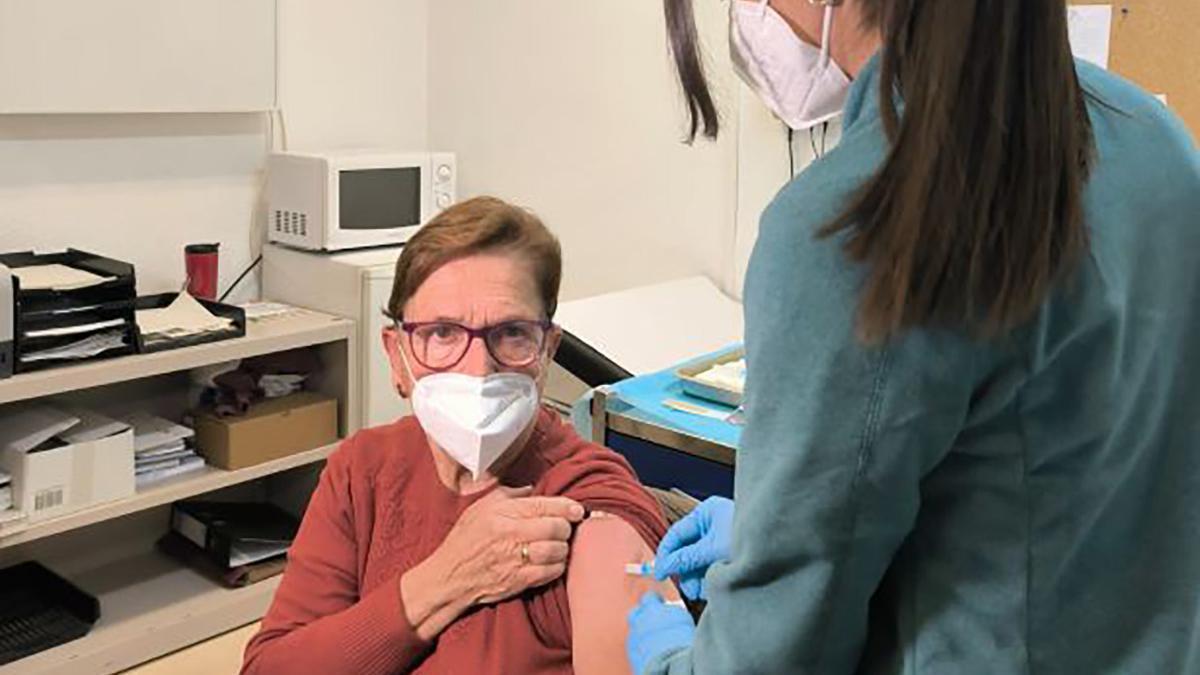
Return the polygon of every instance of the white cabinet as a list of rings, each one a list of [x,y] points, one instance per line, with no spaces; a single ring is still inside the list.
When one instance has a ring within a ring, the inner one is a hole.
[[[235,112],[268,110],[275,106],[276,0],[0,0],[0,113],[191,112]]]
[[[361,417],[357,422],[364,427],[389,423],[411,412],[408,403],[397,394],[392,381],[389,363],[381,344],[381,331],[387,320],[382,311],[389,299],[394,277],[394,266],[402,248],[396,247],[337,254],[300,251],[269,243],[264,249],[262,280],[264,298],[354,319],[358,327],[359,396]]]

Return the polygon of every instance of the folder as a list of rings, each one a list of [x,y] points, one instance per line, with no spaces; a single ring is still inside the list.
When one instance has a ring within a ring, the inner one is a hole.
[[[210,558],[225,568],[234,568],[281,556],[288,550],[300,526],[297,519],[274,504],[262,502],[222,502],[192,501],[175,503],[172,508],[172,529],[206,552]]]

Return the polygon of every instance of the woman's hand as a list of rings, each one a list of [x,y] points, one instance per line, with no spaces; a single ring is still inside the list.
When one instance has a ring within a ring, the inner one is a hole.
[[[530,497],[531,488],[509,488],[501,487],[466,509],[444,541],[431,556],[402,576],[400,583],[407,616],[420,637],[429,641],[471,606],[497,602],[556,580],[565,572],[573,523],[583,520],[584,508],[575,501],[561,497]]]
[[[728,560],[730,556],[734,509],[734,501],[719,497],[710,497],[672,527],[660,543],[655,562],[655,576],[660,581],[672,576],[679,576],[681,590],[690,599],[708,599],[703,580],[709,567],[716,563]]]

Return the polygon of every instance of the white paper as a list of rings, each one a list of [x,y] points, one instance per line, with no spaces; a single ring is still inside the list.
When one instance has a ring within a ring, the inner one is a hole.
[[[197,471],[205,467],[204,459],[198,456],[185,460],[177,466],[151,471],[136,475],[135,481],[138,488],[142,488],[147,485],[166,478],[192,472]]]
[[[1076,57],[1093,63],[1105,69],[1109,68],[1109,61],[1112,19],[1112,5],[1073,5],[1068,8],[1068,25],[1072,50]]]
[[[273,542],[239,541],[231,543],[229,567],[234,568],[268,559],[286,553],[290,545]]]
[[[153,457],[146,460],[139,458],[135,464],[135,474],[143,474],[163,469],[176,467],[192,457],[197,457],[196,453],[189,451],[182,451],[184,452],[173,455],[158,457]]]
[[[95,334],[81,340],[62,346],[25,354],[20,357],[22,361],[29,363],[43,360],[60,359],[84,359],[125,345],[123,331],[111,331]]]
[[[1155,95],[1156,99],[1160,101],[1164,106],[1169,105],[1168,98],[1166,94],[1159,94]]]
[[[303,310],[293,306],[281,303],[265,301],[247,302],[239,306],[243,308],[247,320],[256,320],[270,317],[288,315]]]
[[[52,337],[70,335],[82,333],[87,333],[106,328],[115,327],[123,325],[124,319],[115,319],[102,321],[85,324],[44,329],[25,332],[26,338]]]
[[[134,427],[134,438],[135,454],[163,446],[169,446],[185,439],[190,438],[194,435],[194,431],[190,428],[160,417],[141,411],[137,411],[124,416],[122,419]]]
[[[25,519],[25,514],[21,511],[11,507],[9,510],[0,510],[0,534],[6,534],[9,529],[16,531],[24,528],[18,528],[18,524]]]
[[[163,308],[136,311],[137,322],[143,334],[162,335],[168,337],[180,337],[230,328],[233,323],[231,319],[215,316],[206,309],[188,293],[182,291],[171,304]]]
[[[0,449],[26,453],[59,434],[79,424],[80,419],[62,410],[44,405],[27,405],[8,410],[0,419]]]
[[[116,277],[106,277],[97,275],[87,271],[59,264],[49,264],[12,268],[12,272],[20,281],[21,290],[71,290],[93,286],[112,281]]]
[[[6,486],[4,487],[0,487],[0,511],[4,511],[10,509],[12,506],[12,492],[10,487]]]
[[[162,445],[149,448],[142,451],[135,451],[135,457],[136,461],[140,461],[153,459],[181,452],[190,452],[185,441],[179,440]]]
[[[85,443],[109,437],[129,429],[131,425],[113,419],[93,411],[81,408],[69,408],[68,412],[80,420],[79,424],[67,431],[58,434],[59,438],[71,444]]]

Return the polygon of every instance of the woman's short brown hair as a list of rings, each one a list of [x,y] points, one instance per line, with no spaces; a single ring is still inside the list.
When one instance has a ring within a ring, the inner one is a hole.
[[[406,303],[431,274],[444,265],[458,259],[485,252],[512,252],[527,261],[542,300],[546,318],[552,319],[556,311],[561,278],[561,248],[559,242],[538,217],[529,211],[493,197],[478,197],[464,201],[445,210],[417,232],[405,245],[396,265],[393,287],[385,315],[397,321],[403,320],[403,310]]]

